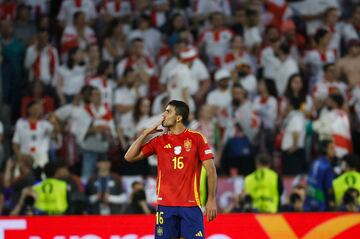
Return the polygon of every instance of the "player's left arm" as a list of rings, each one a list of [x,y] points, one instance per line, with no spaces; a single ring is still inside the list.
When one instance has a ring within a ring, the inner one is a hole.
[[[217,215],[216,195],[217,181],[217,175],[216,170],[213,159],[209,159],[204,161],[202,163],[206,170],[207,176],[208,196],[205,209],[206,211],[207,221],[211,221],[215,219]]]

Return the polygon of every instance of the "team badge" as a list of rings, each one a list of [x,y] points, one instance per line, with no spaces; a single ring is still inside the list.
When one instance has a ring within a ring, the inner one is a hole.
[[[179,155],[181,153],[182,149],[182,147],[180,146],[175,146],[174,149],[174,153],[175,155]]]
[[[186,139],[184,142],[184,147],[187,152],[189,152],[191,150],[192,144],[192,140],[190,139]]]
[[[159,236],[163,236],[163,228],[160,226],[158,226],[157,229],[157,235]]]

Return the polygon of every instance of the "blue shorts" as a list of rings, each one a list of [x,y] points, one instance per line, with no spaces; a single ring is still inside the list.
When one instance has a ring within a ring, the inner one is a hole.
[[[181,238],[190,239],[205,238],[204,231],[204,227],[203,214],[200,208],[196,206],[192,207],[184,207],[168,206],[164,206],[158,205],[156,215],[155,235],[155,239],[166,239]]]

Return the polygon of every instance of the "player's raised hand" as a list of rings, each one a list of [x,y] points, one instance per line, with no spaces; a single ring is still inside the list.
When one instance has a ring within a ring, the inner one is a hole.
[[[208,223],[209,222],[215,219],[217,215],[217,208],[215,199],[208,199],[206,205],[205,209],[205,213],[207,218]]]
[[[162,129],[158,129],[158,127],[162,124],[163,120],[163,117],[160,118],[162,119],[160,119],[150,127],[144,130],[144,134],[148,135],[151,134],[152,134],[163,131]]]

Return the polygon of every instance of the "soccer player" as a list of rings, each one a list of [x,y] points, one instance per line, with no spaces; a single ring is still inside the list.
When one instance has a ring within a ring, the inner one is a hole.
[[[206,170],[207,176],[207,199],[205,208],[205,212],[208,221],[214,220],[217,214],[215,194],[217,177],[216,171],[213,160],[214,156],[209,146],[205,137],[201,133],[188,129],[186,126],[189,114],[189,108],[187,104],[181,101],[172,100],[167,105],[162,118],[154,125],[146,130],[135,140],[126,153],[125,158],[128,161],[136,161],[147,157],[156,153],[158,160],[157,197],[158,205],[156,215],[155,238],[183,238],[187,239],[194,238],[205,238],[204,231],[203,215],[201,209],[199,190],[200,175],[202,164]],[[146,138],[150,135],[159,131],[160,124],[169,130],[145,143]]]

